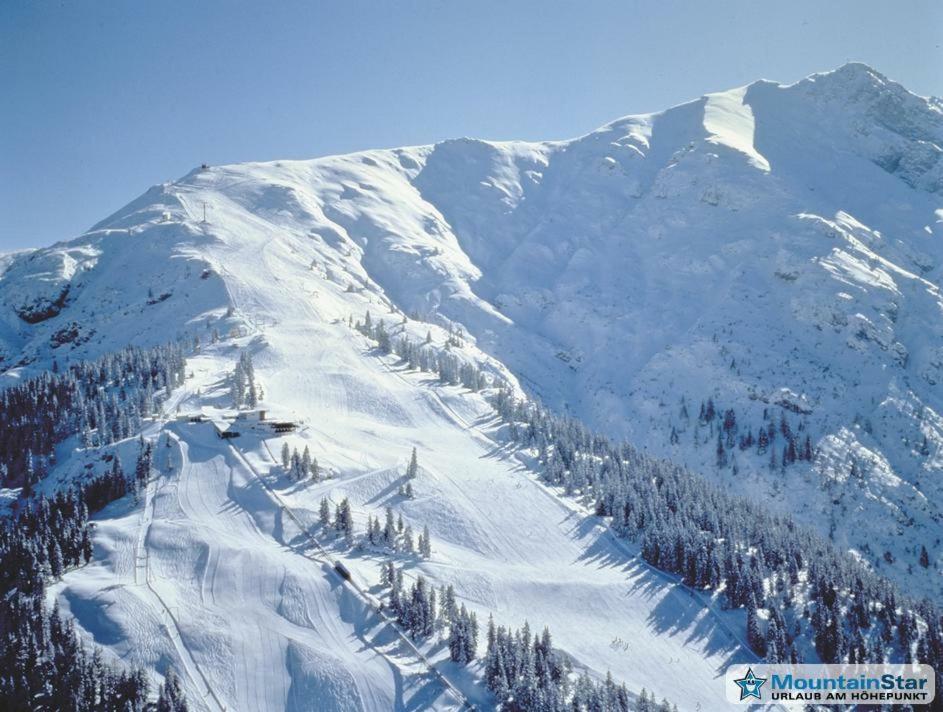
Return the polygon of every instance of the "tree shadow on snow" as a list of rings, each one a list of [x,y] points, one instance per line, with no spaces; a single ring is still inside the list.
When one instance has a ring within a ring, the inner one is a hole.
[[[515,443],[508,442],[503,444],[497,444],[483,455],[482,454],[481,459],[492,459],[509,460],[516,449]],[[528,469],[522,464],[517,464],[512,471],[523,471]]]
[[[647,620],[649,627],[659,635],[684,635],[684,644],[694,646],[706,655],[721,656],[723,660],[717,669],[719,674],[730,665],[737,662],[751,662],[756,659],[750,652],[743,649],[739,642],[705,607],[699,597],[686,589],[676,585],[672,590],[662,597],[650,613]]]
[[[573,540],[582,540],[592,536],[596,536],[592,542],[574,562],[595,564],[601,568],[611,568],[621,570],[627,573],[634,573],[638,567],[638,561],[636,555],[625,552],[616,547],[609,532],[605,531],[604,526],[596,515],[585,515],[578,520],[568,533]],[[571,513],[561,521],[561,525],[579,516]]]
[[[394,674],[396,699],[394,709],[409,712],[435,708],[435,701],[439,699],[445,690],[436,677],[426,670],[411,674],[405,679],[388,656],[401,657],[414,660],[414,654],[403,642],[392,625],[355,595],[333,571],[329,565],[322,566],[329,578],[332,590],[337,598],[341,619],[351,626],[352,636],[360,642],[359,653],[382,653]],[[411,693],[406,700],[407,688],[411,688]]]
[[[596,538],[577,560],[622,571],[631,582],[625,593],[626,598],[640,596],[648,600],[658,599],[647,619],[648,626],[659,635],[685,635],[684,644],[695,646],[706,655],[724,655],[721,671],[734,662],[753,661],[753,657],[708,607],[700,595],[680,583],[676,577],[653,568],[642,560],[639,554],[621,550],[613,541],[611,532],[606,531]],[[591,536],[600,524],[599,519],[593,515],[587,515],[569,532],[575,539]]]
[[[391,481],[383,488],[369,499],[366,502],[369,506],[385,500],[398,491],[399,487],[405,485],[407,478],[405,474],[397,477]]]

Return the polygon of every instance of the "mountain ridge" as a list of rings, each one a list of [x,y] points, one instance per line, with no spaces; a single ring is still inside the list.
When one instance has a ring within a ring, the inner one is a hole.
[[[240,225],[274,242],[286,235],[311,242],[319,269],[429,322],[460,327],[474,344],[549,405],[744,490],[776,507],[791,508],[777,493],[784,488],[813,501],[838,488],[848,513],[837,524],[829,497],[799,515],[881,570],[939,596],[934,576],[943,558],[937,541],[929,571],[913,566],[917,553],[895,541],[906,521],[933,542],[943,521],[943,491],[937,474],[943,466],[943,361],[940,288],[943,113],[937,100],[915,96],[866,65],[854,63],[786,85],[760,81],[650,114],[622,117],[574,140],[542,142],[493,142],[470,139],[320,158],[197,168],[178,181],[156,186],[75,240],[11,258],[0,282],[0,339],[7,367],[94,354],[109,343],[108,329],[136,340],[191,331],[208,318],[224,318],[241,286],[227,275],[227,259],[260,259],[266,249],[239,237]],[[732,448],[736,465],[716,466],[713,425],[680,417],[682,398],[690,411],[709,398],[729,406],[751,430],[782,411],[815,440],[816,460],[780,473],[750,448]],[[231,319],[278,319],[277,306],[264,313],[244,304]],[[849,487],[847,472],[866,471],[861,487]]]

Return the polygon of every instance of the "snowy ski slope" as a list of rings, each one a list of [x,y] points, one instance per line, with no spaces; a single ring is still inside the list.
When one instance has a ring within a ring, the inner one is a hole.
[[[237,313],[249,312],[257,325],[238,341],[251,350],[271,415],[304,419],[304,429],[286,438],[293,447],[308,444],[321,466],[336,475],[321,484],[298,487],[271,473],[282,439],[248,430],[231,442],[217,438],[210,423],[176,423],[164,427],[157,453],[158,471],[143,506],[112,520],[106,514],[98,529],[94,564],[67,577],[57,594],[96,640],[152,668],[169,661],[185,673],[188,695],[210,709],[332,709],[327,699],[341,709],[457,708],[457,704],[327,566],[301,555],[306,543],[253,471],[261,473],[303,522],[314,527],[319,498],[351,498],[359,527],[390,504],[417,530],[429,525],[435,550],[430,561],[410,565],[410,577],[421,571],[437,583],[453,583],[463,603],[503,624],[550,625],[556,644],[598,676],[609,670],[633,688],[684,696],[683,708],[716,708],[724,698],[719,676],[727,662],[751,658],[738,644],[736,622],[722,621],[703,600],[647,566],[592,518],[544,487],[493,436],[493,414],[480,396],[434,385],[431,376],[401,372],[394,359],[381,359],[341,318],[353,308],[378,307],[377,302],[312,277],[301,244],[261,241],[240,226],[240,236],[225,234],[229,278]],[[239,349],[224,341],[190,360],[193,378],[179,404],[183,412],[215,413]],[[379,557],[348,551],[343,557],[361,585],[371,588],[378,580]],[[411,447],[419,450],[421,466],[414,499],[403,501],[396,493]],[[480,695],[467,677],[443,663],[448,675],[473,698]]]
[[[187,334],[203,341],[180,409],[219,415],[231,406],[227,380],[242,349],[251,351],[269,410],[306,425],[287,441],[309,448],[333,479],[299,490],[269,472],[283,442],[245,434],[229,447],[204,424],[169,424],[161,436],[162,463],[145,504],[103,512],[92,566],[70,574],[55,593],[99,644],[155,669],[180,668],[190,697],[209,709],[308,709],[313,698],[336,700],[339,709],[446,708],[460,704],[328,569],[303,555],[297,530],[252,468],[296,511],[312,520],[320,497],[351,498],[359,525],[392,503],[415,528],[430,527],[435,555],[415,570],[454,586],[466,604],[504,624],[550,625],[558,645],[598,675],[609,669],[637,692],[644,686],[689,708],[716,709],[722,698],[718,677],[725,663],[747,655],[735,640],[743,621],[719,619],[704,602],[647,568],[572,504],[547,491],[506,448],[482,398],[434,383],[378,356],[348,322],[370,314],[416,339],[444,344],[449,324],[463,332],[462,357],[593,425],[681,462],[818,528],[883,573],[938,600],[943,556],[943,300],[940,293],[943,258],[943,108],[938,100],[918,97],[864,65],[849,65],[787,87],[765,81],[708,96],[658,114],[626,117],[570,142],[500,143],[470,140],[317,159],[212,167],[155,187],[77,239],[3,259],[0,281],[0,354],[8,383],[59,362]],[[710,397],[755,428],[764,409],[802,421],[817,448],[815,462],[769,471],[766,458],[736,452],[737,469],[715,466],[712,441],[680,411]],[[398,501],[397,486],[413,445],[422,464],[415,500]],[[377,561],[359,553],[347,561],[364,587],[377,582]],[[473,695],[467,674],[443,667],[461,690]],[[916,565],[919,543],[930,549],[931,566]],[[78,457],[60,463],[61,474],[81,471]]]

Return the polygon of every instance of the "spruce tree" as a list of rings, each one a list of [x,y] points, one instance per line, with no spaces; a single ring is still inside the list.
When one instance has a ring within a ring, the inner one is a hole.
[[[414,479],[418,474],[418,461],[416,448],[413,447],[409,463],[407,467],[406,474],[407,479]]]
[[[290,455],[291,455],[288,443],[284,442],[282,446],[281,453],[281,460],[283,469],[287,472],[290,466]]]
[[[424,526],[423,531],[420,536],[419,541],[419,552],[421,557],[428,560],[431,556],[431,544],[428,526]]]

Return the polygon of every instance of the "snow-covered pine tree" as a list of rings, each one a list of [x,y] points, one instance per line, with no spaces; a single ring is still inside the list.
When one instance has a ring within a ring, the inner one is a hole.
[[[419,552],[421,557],[428,560],[431,556],[431,544],[428,526],[424,526],[423,531],[420,535],[419,540]]]
[[[281,449],[281,460],[283,469],[287,472],[290,467],[290,459],[291,455],[288,443],[284,442]]]
[[[189,708],[186,702],[182,688],[181,682],[173,670],[169,670],[163,683],[160,688],[158,698],[156,705],[156,712],[188,712]]]
[[[417,451],[414,446],[412,449],[410,460],[407,466],[406,473],[407,479],[414,479],[418,474],[419,469]]]
[[[392,508],[388,507],[387,506],[385,523],[383,531],[383,540],[386,545],[392,548],[395,547],[397,530],[394,520]]]

